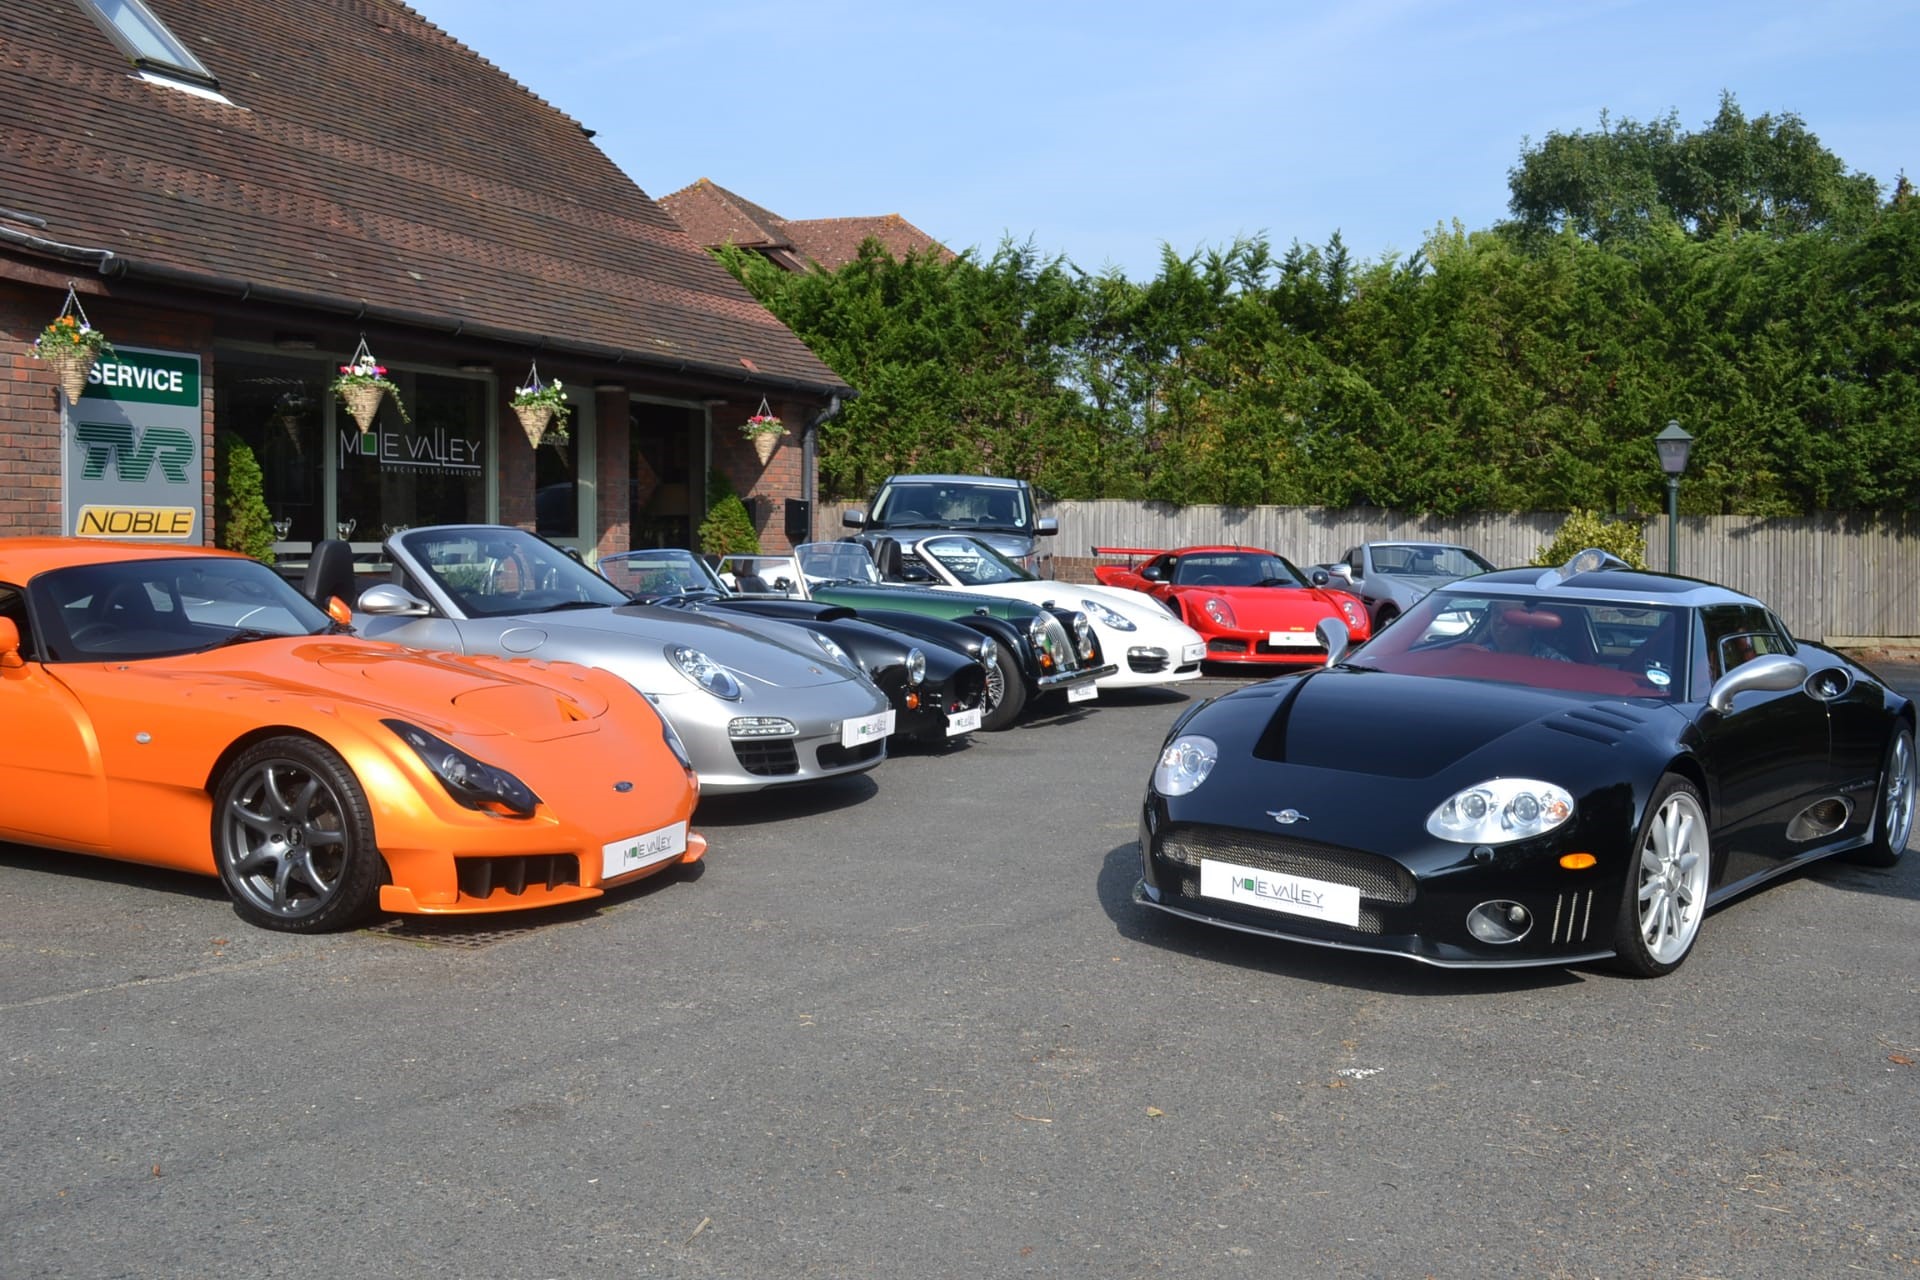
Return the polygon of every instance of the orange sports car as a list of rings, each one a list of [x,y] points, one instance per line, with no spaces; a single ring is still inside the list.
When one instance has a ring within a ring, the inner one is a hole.
[[[0,839],[219,876],[241,917],[266,928],[306,932],[347,927],[375,911],[442,914],[507,910],[571,902],[704,855],[707,842],[689,827],[699,785],[681,744],[639,692],[606,671],[568,664],[433,654],[351,636],[342,604],[324,612],[263,563],[235,554],[199,548],[55,538],[0,538]]]

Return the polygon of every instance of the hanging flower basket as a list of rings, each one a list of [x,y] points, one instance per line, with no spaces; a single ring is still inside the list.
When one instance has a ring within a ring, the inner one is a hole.
[[[371,383],[361,383],[340,388],[339,393],[349,412],[363,432],[369,431],[387,391],[384,387]]]
[[[403,421],[411,422],[397,386],[386,377],[387,370],[371,356],[363,335],[350,362],[339,367],[339,373],[332,381],[331,388],[341,399],[363,433],[369,432],[384,398],[390,394]]]
[[[79,303],[76,290],[70,282],[66,301],[59,316],[44,329],[34,342],[31,354],[49,363],[55,371],[69,404],[76,404],[84,391],[89,373],[103,351],[111,354],[112,348],[102,332],[92,327]]]
[[[544,405],[523,405],[515,404],[514,409],[531,447],[537,448],[546,437],[549,427],[555,416],[555,412],[551,407]]]
[[[778,416],[773,413],[767,401],[763,398],[757,411],[742,424],[740,430],[751,439],[758,459],[763,466],[769,462],[777,444],[778,438],[786,432],[784,424]]]
[[[523,384],[515,388],[511,403],[531,446],[536,449],[543,443],[560,444],[568,439],[565,422],[572,409],[561,379],[543,382],[538,374],[537,363],[530,367],[529,375]]]

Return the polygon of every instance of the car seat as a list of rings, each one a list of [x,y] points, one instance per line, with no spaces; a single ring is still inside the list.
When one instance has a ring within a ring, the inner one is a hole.
[[[871,548],[873,559],[883,582],[900,582],[904,577],[904,557],[899,541],[889,537],[882,537],[875,540]]]
[[[337,597],[351,607],[356,603],[358,592],[354,566],[354,554],[349,542],[337,539],[325,539],[314,544],[302,581],[302,592],[324,610],[330,598]]]

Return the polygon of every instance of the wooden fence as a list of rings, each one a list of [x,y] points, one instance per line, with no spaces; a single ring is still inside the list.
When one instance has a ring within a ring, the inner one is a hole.
[[[1680,521],[1678,571],[1755,595],[1773,606],[1796,634],[1808,638],[1853,641],[1920,638],[1920,513],[1886,517],[1834,514],[1806,518],[1686,517]],[[1482,514],[1455,519],[1408,516],[1383,510],[1274,507],[1173,506],[1127,501],[1060,502],[1048,510],[1061,527],[1053,546],[1058,576],[1090,581],[1091,549],[1095,545],[1163,548],[1220,542],[1272,548],[1302,566],[1335,560],[1360,541],[1415,539],[1460,543],[1502,566],[1528,563],[1565,520],[1560,513]],[[1663,516],[1644,524],[1648,565],[1666,568],[1667,526]],[[815,519],[816,537],[842,537],[841,512],[864,503],[822,504]]]

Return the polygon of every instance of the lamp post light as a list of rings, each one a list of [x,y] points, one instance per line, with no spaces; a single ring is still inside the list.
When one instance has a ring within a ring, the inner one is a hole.
[[[1686,469],[1693,437],[1681,428],[1677,420],[1673,420],[1654,438],[1662,469],[1666,473],[1667,493],[1668,542],[1667,572],[1677,572],[1677,506],[1679,479]]]

